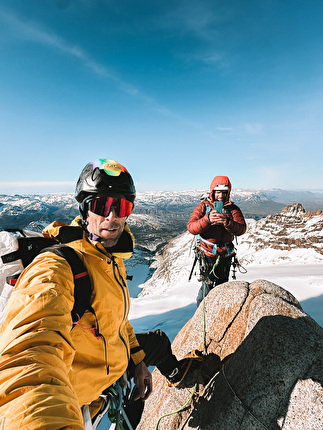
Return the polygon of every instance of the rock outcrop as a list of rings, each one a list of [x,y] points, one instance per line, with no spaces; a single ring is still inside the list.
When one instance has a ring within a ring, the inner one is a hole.
[[[248,226],[248,232],[240,238],[240,243],[248,244],[254,251],[258,251],[266,249],[273,249],[283,251],[289,251],[297,249],[312,249],[323,256],[323,243],[322,239],[323,231],[323,212],[320,210],[313,212],[306,211],[301,204],[296,203],[287,206],[282,209],[281,213],[270,215]],[[252,256],[248,255],[247,257],[241,259],[242,264],[252,261]]]
[[[304,430],[318,430],[323,428],[323,328],[304,312],[296,299],[289,292],[274,284],[262,279],[251,283],[235,281],[220,285],[210,292],[205,301],[205,313],[202,302],[193,317],[178,334],[172,345],[173,350],[177,357],[181,358],[193,349],[205,350],[206,357],[202,365],[188,376],[176,387],[167,387],[165,378],[155,369],[153,374],[154,378],[154,391],[148,400],[138,430],[156,429],[161,430],[190,429],[213,430],[261,430],[265,429]]]

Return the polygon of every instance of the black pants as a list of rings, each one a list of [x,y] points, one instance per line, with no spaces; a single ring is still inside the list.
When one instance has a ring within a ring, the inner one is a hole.
[[[172,352],[171,347],[171,343],[167,335],[162,331],[158,329],[158,330],[141,333],[136,333],[137,340],[144,351],[146,355],[144,361],[147,367],[152,366],[156,366],[161,373],[166,376],[170,375],[173,370],[177,367],[178,361]],[[134,366],[132,361],[129,366],[129,372],[132,377],[133,373]]]
[[[163,331],[158,330],[136,334],[137,340],[144,351],[146,355],[144,361],[147,366],[156,366],[161,373],[165,376],[169,376],[178,365],[178,361],[172,352],[169,338]],[[133,400],[137,393],[136,387],[134,387],[130,399],[127,403],[125,410],[134,430],[136,428],[140,421],[144,407],[144,402],[140,399],[136,401]],[[134,363],[131,361],[128,368],[129,373],[132,378],[134,375]],[[128,430],[128,426],[124,422],[124,428]]]
[[[217,257],[210,257],[203,254],[200,261],[200,268],[202,279],[202,285],[198,293],[197,300],[197,307],[203,299],[210,291],[214,287],[228,281],[229,278],[232,256],[225,257],[221,257],[217,265]]]

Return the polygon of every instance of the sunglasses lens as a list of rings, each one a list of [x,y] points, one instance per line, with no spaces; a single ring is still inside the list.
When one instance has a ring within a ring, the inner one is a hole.
[[[132,210],[133,204],[130,202],[124,199],[119,199],[119,217],[124,217],[129,216]]]
[[[101,196],[103,197],[98,197],[90,201],[90,208],[89,206],[90,211],[94,213],[103,217],[107,217],[109,214],[112,208],[114,208],[118,217],[122,218],[130,215],[133,208],[133,203],[127,200],[120,198],[116,198]]]

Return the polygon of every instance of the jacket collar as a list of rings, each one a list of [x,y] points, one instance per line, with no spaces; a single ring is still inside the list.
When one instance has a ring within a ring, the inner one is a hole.
[[[90,244],[102,253],[109,255],[126,259],[130,258],[133,252],[135,243],[134,238],[128,225],[126,224],[118,242],[114,247],[107,249],[104,248],[99,241],[91,240],[86,232],[83,228],[81,223],[81,219],[79,216],[74,219],[70,225],[57,221],[55,221],[43,230],[43,236],[53,238],[62,243],[69,243],[79,241],[82,243],[82,248],[84,248],[86,242]]]

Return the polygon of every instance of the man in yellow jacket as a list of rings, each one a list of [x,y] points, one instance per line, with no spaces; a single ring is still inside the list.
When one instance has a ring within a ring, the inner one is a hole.
[[[42,232],[47,237],[64,239],[78,254],[85,264],[92,286],[91,306],[94,312],[86,312],[71,330],[73,324],[71,313],[74,303],[74,282],[71,267],[65,259],[51,252],[42,253],[24,270],[17,283],[7,306],[0,334],[0,428],[5,430],[26,429],[84,429],[81,407],[97,400],[103,390],[115,383],[124,373],[131,362],[137,391],[137,398],[145,400],[152,390],[152,377],[144,361],[145,354],[128,319],[130,299],[126,281],[126,272],[122,259],[131,257],[134,240],[126,221],[132,210],[135,197],[135,188],[131,176],[125,167],[112,160],[101,159],[85,166],[77,183],[75,197],[79,204],[81,216],[76,218],[70,226],[55,221]],[[168,344],[165,352],[164,372],[170,374],[178,363]]]

